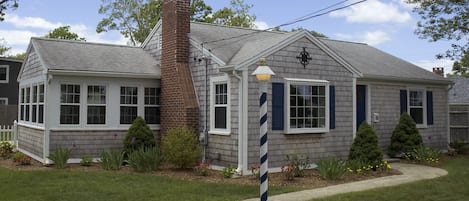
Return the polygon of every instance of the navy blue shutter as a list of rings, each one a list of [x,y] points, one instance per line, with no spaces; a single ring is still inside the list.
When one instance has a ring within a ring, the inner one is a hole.
[[[407,112],[407,90],[400,90],[400,113],[401,115],[406,112]]]
[[[329,96],[330,104],[329,102],[330,109],[329,114],[330,112],[330,129],[335,129],[335,87],[334,85],[330,85],[329,88],[330,98]]]
[[[272,83],[272,130],[284,130],[284,117],[285,119],[284,110],[284,83]]]
[[[427,125],[433,125],[433,96],[432,91],[427,91],[426,97],[427,99]]]

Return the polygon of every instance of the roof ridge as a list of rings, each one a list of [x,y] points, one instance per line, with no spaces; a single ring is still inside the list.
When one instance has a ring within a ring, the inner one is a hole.
[[[339,42],[348,43],[357,44],[369,46],[371,46],[366,43],[362,42],[359,42],[349,41],[334,39],[319,37],[315,37],[321,40],[325,40]]]
[[[92,42],[75,40],[57,39],[53,38],[35,37],[31,37],[31,40],[35,40],[52,41],[56,42],[73,43],[78,43],[90,45],[110,46],[118,47],[133,48],[139,48],[141,47],[135,46],[124,45],[116,44],[104,43],[96,42]]]
[[[217,27],[221,27],[228,28],[244,30],[248,31],[263,32],[277,33],[281,34],[288,33],[288,32],[279,31],[267,30],[257,29],[245,27],[233,26],[218,24],[213,23],[199,22],[192,21],[191,23],[205,25]]]

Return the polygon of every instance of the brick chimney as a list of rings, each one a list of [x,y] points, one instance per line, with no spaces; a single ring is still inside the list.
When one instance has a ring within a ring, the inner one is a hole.
[[[188,35],[190,31],[190,0],[163,0],[162,23],[162,38],[161,83],[161,133],[163,134],[169,129],[182,126],[189,126],[197,130],[198,126],[198,104],[189,67],[189,40]]]
[[[434,67],[433,69],[433,73],[437,74],[441,76],[444,76],[444,68],[442,67]]]

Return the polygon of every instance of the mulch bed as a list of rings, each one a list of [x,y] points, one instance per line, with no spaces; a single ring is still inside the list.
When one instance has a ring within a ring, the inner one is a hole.
[[[298,187],[303,188],[315,188],[351,182],[376,178],[381,177],[402,174],[398,171],[394,169],[386,172],[378,171],[369,171],[363,174],[356,174],[346,173],[340,180],[326,180],[321,178],[317,170],[305,170],[305,174],[304,177],[296,177],[293,181],[286,180],[285,176],[281,173],[269,173],[269,185]],[[254,175],[250,175],[232,178],[224,178],[221,173],[221,171],[209,170],[208,176],[201,176],[197,175],[190,169],[177,169],[169,165],[165,164],[159,170],[151,173],[144,173],[149,174],[168,177],[185,180],[206,182],[239,184],[250,185],[257,185],[260,183]],[[11,159],[0,159],[0,166],[11,169],[22,171],[41,170],[48,171],[57,170],[52,166],[45,166],[38,162],[33,160],[31,165],[23,166],[15,164]],[[73,171],[86,171],[104,172],[105,170],[98,164],[96,163],[89,167],[81,166],[78,164],[69,164],[66,170]],[[114,172],[123,173],[135,173],[130,167],[125,166],[120,170]]]

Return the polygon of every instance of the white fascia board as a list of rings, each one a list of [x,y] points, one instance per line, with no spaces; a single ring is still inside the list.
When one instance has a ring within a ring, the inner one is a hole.
[[[221,59],[216,56],[210,51],[207,49],[202,47],[202,43],[194,39],[189,37],[190,45],[194,46],[196,48],[200,51],[205,55],[206,55],[214,61],[220,66],[224,66],[227,64],[221,60]]]
[[[48,72],[52,75],[59,75],[78,76],[82,76],[103,77],[114,77],[121,78],[119,77],[132,78],[148,78],[159,79],[162,77],[159,75],[155,74],[151,74],[131,73],[126,73],[110,72],[106,72],[86,71],[80,71],[60,70],[49,70]]]
[[[144,48],[149,43],[150,39],[157,31],[158,30],[160,29],[162,24],[162,20],[160,19],[150,32],[145,39],[145,41],[139,46],[142,48]]]

